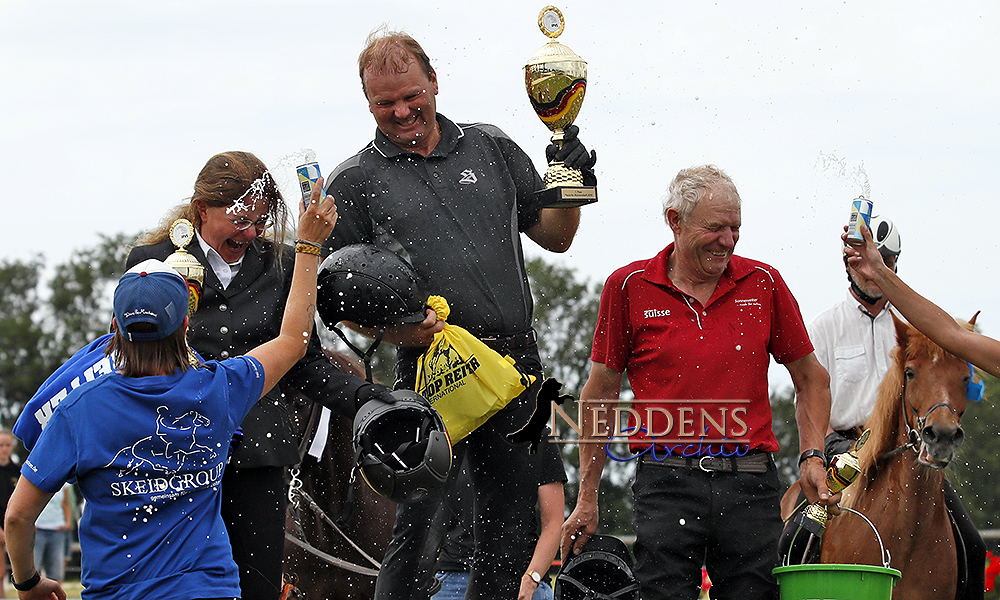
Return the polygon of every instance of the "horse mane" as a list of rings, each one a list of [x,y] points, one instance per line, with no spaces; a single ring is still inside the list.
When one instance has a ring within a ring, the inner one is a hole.
[[[954,359],[954,355],[946,351],[921,333],[911,325],[899,319],[893,313],[897,334],[897,345],[892,352],[892,364],[880,384],[874,409],[865,426],[871,430],[870,438],[858,453],[861,472],[859,487],[867,486],[878,474],[878,457],[898,447],[902,422],[900,418],[906,362],[918,357],[928,357],[933,360]],[[975,325],[956,318],[957,323],[964,328],[971,331]]]

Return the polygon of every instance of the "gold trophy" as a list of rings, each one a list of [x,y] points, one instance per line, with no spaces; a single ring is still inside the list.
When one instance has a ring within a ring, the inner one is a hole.
[[[856,480],[860,473],[860,466],[858,458],[858,452],[866,442],[871,432],[866,429],[850,451],[834,456],[827,470],[827,484],[831,493],[837,493],[843,490]],[[823,536],[829,516],[827,507],[819,503],[810,505],[794,516],[793,521],[804,529],[818,538]]]
[[[186,246],[194,239],[194,228],[191,222],[186,219],[178,219],[171,225],[169,236],[177,249],[164,262],[178,272],[186,279],[189,291],[189,297],[188,316],[192,315],[197,311],[202,291],[202,286],[204,281],[205,269],[194,256],[187,251]]]
[[[188,316],[192,316],[197,311],[202,291],[202,286],[204,281],[205,269],[194,256],[187,251],[186,246],[194,239],[194,228],[191,222],[182,218],[174,221],[170,228],[169,236],[177,250],[166,258],[165,263],[182,275],[187,283],[189,295]],[[188,359],[191,365],[196,367],[200,365],[200,361],[188,345]]]
[[[541,120],[553,133],[550,141],[561,146],[565,129],[574,122],[582,105],[586,89],[587,63],[569,48],[554,40],[564,31],[564,21],[561,11],[553,6],[545,6],[539,15],[538,21],[539,29],[552,40],[536,51],[524,67],[526,88],[533,108]],[[560,161],[553,160],[549,165],[544,177],[545,189],[535,192],[542,199],[546,208],[571,208],[598,201],[596,187],[583,186],[583,175],[580,170],[567,167]]]

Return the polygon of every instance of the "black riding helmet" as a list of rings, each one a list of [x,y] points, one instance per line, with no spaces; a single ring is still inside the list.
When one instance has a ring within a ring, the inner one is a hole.
[[[564,561],[555,580],[554,593],[554,600],[639,600],[639,585],[632,570],[633,564],[632,556],[624,542],[612,536],[594,535],[579,554],[575,555]]]
[[[395,402],[390,404],[377,399],[369,401],[359,409],[354,421],[354,445],[357,465],[366,481],[374,491],[396,502],[409,502],[423,499],[442,486],[451,468],[452,454],[451,444],[442,419],[426,398],[412,390],[397,390],[392,392]]]
[[[318,276],[317,311],[327,327],[332,328],[341,321],[348,320],[365,327],[378,327],[409,323],[419,323],[425,319],[426,296],[418,289],[415,272],[404,260],[394,253],[371,244],[354,244],[342,248],[329,255],[322,264]]]

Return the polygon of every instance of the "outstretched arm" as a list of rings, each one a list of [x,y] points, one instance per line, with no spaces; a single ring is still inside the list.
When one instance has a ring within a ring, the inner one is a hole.
[[[580,223],[580,207],[573,208],[544,208],[539,210],[537,222],[526,231],[529,238],[545,249],[557,253],[567,252],[571,245]],[[584,176],[584,185],[591,186],[597,185],[593,169],[596,159],[596,152],[587,150],[578,137],[579,127],[574,124],[566,128],[561,146],[550,144],[546,149],[547,161],[561,161],[568,167],[581,170]]]
[[[562,527],[561,555],[564,561],[574,554],[578,554],[596,531],[599,520],[598,495],[601,478],[607,458],[605,451],[606,443],[581,441],[579,448],[580,470],[580,481],[576,507]],[[605,421],[603,428],[595,432],[592,414],[590,408],[600,406],[607,408],[619,399],[622,380],[622,374],[601,363],[592,363],[590,375],[581,392],[581,425],[584,433],[582,438],[603,437],[610,437],[612,432]]]
[[[265,383],[262,395],[267,393],[306,352],[313,326],[316,302],[317,277],[320,255],[296,250],[295,260],[291,286],[286,304],[278,337],[251,350],[247,354],[257,359],[264,366]],[[325,241],[332,231],[337,219],[336,205],[330,198],[321,203],[322,177],[314,187],[308,208],[299,208],[298,239],[313,242],[318,250],[320,244]]]
[[[994,339],[963,328],[941,308],[912,289],[884,264],[867,227],[863,226],[862,231],[865,243],[857,246],[847,245],[844,250],[850,264],[863,275],[873,280],[893,306],[916,328],[934,342],[949,352],[971,363],[996,377],[1000,377],[1000,342]]]

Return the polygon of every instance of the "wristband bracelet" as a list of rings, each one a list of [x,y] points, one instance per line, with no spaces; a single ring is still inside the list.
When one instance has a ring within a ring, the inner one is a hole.
[[[311,245],[301,242],[297,242],[295,248],[295,252],[309,254],[321,257],[321,248],[318,246]]]
[[[323,246],[319,243],[318,243],[303,239],[299,239],[295,240],[296,245],[301,244],[306,244],[313,247],[317,248],[321,248]]]
[[[800,456],[798,460],[798,466],[800,467],[803,462],[808,459],[814,457],[820,458],[823,461],[824,469],[827,465],[827,460],[826,456],[824,452],[818,449],[810,449],[803,452]]]
[[[13,573],[11,571],[10,580],[16,591],[28,591],[34,588],[39,583],[41,578],[40,573],[36,570],[33,575],[22,583],[18,583],[14,581]]]

